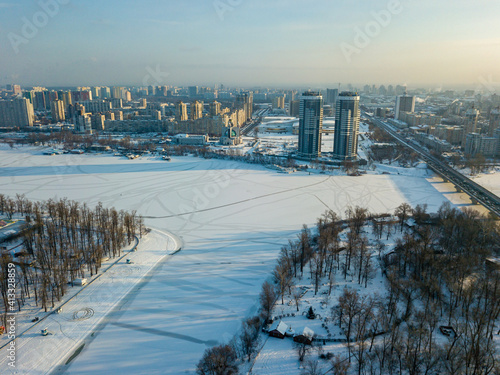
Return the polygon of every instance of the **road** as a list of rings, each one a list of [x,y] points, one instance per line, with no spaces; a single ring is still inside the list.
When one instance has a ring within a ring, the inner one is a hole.
[[[432,170],[448,181],[454,184],[457,188],[466,193],[476,202],[482,205],[500,218],[500,198],[496,195],[449,166],[430,154],[416,142],[408,139],[395,131],[393,127],[385,122],[373,116],[363,112],[364,116],[371,120],[374,125],[384,130],[394,138],[397,142],[419,154],[419,155],[428,165]]]
[[[247,136],[262,122],[262,118],[266,115],[269,110],[268,109],[264,109],[257,112],[256,117],[252,119],[252,121],[244,125],[241,130],[242,135]]]

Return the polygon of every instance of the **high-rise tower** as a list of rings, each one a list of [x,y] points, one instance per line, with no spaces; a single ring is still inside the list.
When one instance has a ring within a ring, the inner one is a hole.
[[[488,134],[489,136],[493,136],[495,130],[500,128],[500,108],[495,108],[497,109],[492,109],[490,113],[489,123]]]
[[[203,113],[204,103],[199,101],[194,101],[190,106],[190,118],[191,120],[195,120],[199,119],[203,117]]]
[[[462,148],[465,148],[466,144],[467,135],[471,133],[475,133],[477,129],[477,125],[479,116],[479,112],[476,108],[472,108],[468,110],[467,111],[465,115],[465,120],[463,128],[462,142],[461,144]]]
[[[323,97],[317,92],[305,92],[300,98],[299,121],[299,136],[298,149],[299,155],[311,158],[320,156],[321,152],[321,136],[323,121]]]
[[[357,93],[349,92],[343,92],[337,97],[335,123],[334,142],[333,153],[335,158],[346,160],[352,160],[357,157],[358,139],[360,115],[359,104],[359,100],[360,98]]]
[[[406,95],[399,96],[396,98],[395,115],[395,119],[399,120],[402,113],[414,112],[415,108],[415,98],[414,96],[410,96],[405,94]]]
[[[188,120],[187,109],[187,105],[181,101],[176,104],[176,110],[175,117],[176,121],[186,121]]]
[[[55,100],[51,102],[51,109],[52,119],[56,122],[60,122],[65,120],[65,109],[64,102],[61,100]]]

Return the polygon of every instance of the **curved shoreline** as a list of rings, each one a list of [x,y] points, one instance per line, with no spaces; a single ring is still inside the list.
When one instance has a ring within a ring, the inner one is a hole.
[[[47,336],[41,336],[35,324],[24,332],[20,340],[16,340],[17,353],[16,368],[7,367],[7,358],[0,358],[0,366],[8,373],[16,374],[23,373],[38,374],[59,373],[66,370],[69,366],[68,359],[75,355],[77,349],[82,348],[83,343],[87,349],[89,343],[88,339],[94,337],[107,322],[110,316],[130,301],[130,297],[150,279],[158,267],[168,260],[172,252],[179,249],[179,238],[163,231],[154,230],[140,241],[139,251],[132,251],[135,247],[125,253],[83,289],[62,304],[66,308],[59,314],[50,313],[39,322],[44,321],[44,327],[54,334]],[[83,319],[74,319],[83,310],[91,310],[92,314],[84,315]],[[131,259],[132,263],[127,263],[123,260],[126,256]]]
[[[139,238],[137,236],[133,236],[136,242],[132,248],[128,250],[123,250],[124,254],[118,258],[105,269],[100,273],[93,278],[90,282],[81,287],[81,289],[72,296],[70,297],[60,305],[57,308],[55,307],[39,320],[27,328],[22,332],[16,336],[16,340],[20,338],[26,333],[35,327],[40,324],[53,314],[57,314],[57,312],[81,293],[93,283],[97,280],[121,260],[130,252],[134,252],[140,242]],[[8,345],[15,340],[11,340],[6,343],[0,346],[0,350],[4,348]]]
[[[156,270],[164,264],[169,258],[171,256],[181,251],[183,241],[177,236],[171,233],[152,228],[152,231],[160,233],[171,238],[176,243],[175,250],[169,254],[165,254],[145,275],[143,275],[141,280],[134,285],[132,289],[128,291],[108,313],[97,323],[92,332],[88,332],[86,336],[79,344],[77,349],[66,356],[66,359],[56,365],[49,373],[54,375],[59,374],[63,374],[70,369],[71,363],[83,350],[88,348],[92,342],[100,333],[112,320],[117,320],[126,310],[122,308],[133,301],[137,293],[136,292],[143,288],[151,279],[154,275]]]

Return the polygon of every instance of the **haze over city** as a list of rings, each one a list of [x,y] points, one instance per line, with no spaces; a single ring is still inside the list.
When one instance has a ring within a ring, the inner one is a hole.
[[[0,374],[314,375],[401,374],[500,375],[500,7],[499,1],[323,0],[103,0],[0,0]]]
[[[219,84],[255,87],[259,85],[321,87],[341,83],[405,84],[409,87],[476,87],[484,79],[494,84],[500,77],[498,64],[500,39],[498,19],[500,3],[486,0],[474,1],[379,1],[359,0],[355,1],[299,0],[277,1],[231,1],[227,0],[205,1],[103,1],[92,0],[81,2],[60,0],[58,9],[44,19],[40,14],[44,1],[4,1],[0,3],[0,85],[15,82],[26,85],[63,86],[86,85],[140,85],[151,69],[161,71],[166,84],[182,85],[197,84],[206,85]],[[35,25],[35,30],[25,29],[26,20]]]

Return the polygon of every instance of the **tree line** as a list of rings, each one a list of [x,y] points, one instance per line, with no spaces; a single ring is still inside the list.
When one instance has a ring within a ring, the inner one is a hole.
[[[275,304],[284,303],[284,296],[293,301],[298,312],[302,294],[294,282],[308,272],[315,294],[326,281],[328,288],[327,300],[336,287],[335,280],[342,277],[365,287],[376,269],[380,269],[384,275],[386,287],[380,294],[364,295],[351,288],[341,290],[337,304],[330,310],[330,322],[341,327],[346,337],[346,356],[329,356],[330,365],[328,371],[321,370],[318,361],[307,361],[304,366],[304,373],[367,374],[450,374],[483,375],[500,373],[495,344],[496,325],[500,312],[500,273],[487,259],[500,253],[500,234],[497,222],[470,209],[460,210],[445,202],[434,215],[429,213],[425,204],[412,207],[404,202],[391,214],[373,215],[361,207],[347,208],[343,221],[334,211],[328,211],[318,220],[314,231],[304,226],[295,240],[291,240],[282,248],[271,280],[264,283],[260,294],[261,312],[253,330],[248,330],[248,323],[243,325],[249,339],[245,356],[241,355],[241,346],[235,346],[233,342],[207,350],[198,367],[198,374],[224,374],[225,362],[221,360],[229,351],[233,354],[229,373],[236,373],[238,358],[250,358],[257,348],[258,328],[271,318]],[[383,239],[398,234],[394,248],[386,248]],[[298,355],[303,359],[310,349],[298,348]],[[202,367],[208,362],[219,367]],[[443,333],[449,336],[444,339],[436,337]]]
[[[20,311],[27,299],[34,298],[35,304],[46,310],[52,307],[66,294],[68,285],[78,278],[92,277],[100,270],[103,259],[120,256],[122,248],[133,241],[136,234],[141,234],[144,230],[143,219],[134,212],[118,211],[114,208],[105,208],[100,202],[96,207],[92,208],[78,202],[65,199],[36,202],[29,201],[21,194],[12,199],[0,194],[0,212],[11,217],[15,214],[24,216],[26,222],[23,226],[17,239],[22,243],[14,258],[8,253],[1,254],[0,263],[0,288],[5,312],[8,305],[6,284],[8,264],[13,263],[17,265],[16,306]]]

